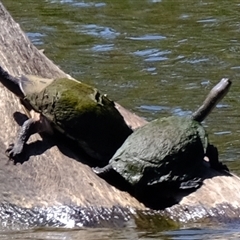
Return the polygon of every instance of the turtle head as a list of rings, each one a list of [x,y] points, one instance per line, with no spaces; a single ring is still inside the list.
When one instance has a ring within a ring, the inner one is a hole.
[[[47,79],[36,76],[30,75],[23,76],[19,77],[15,77],[11,75],[0,66],[0,81],[7,89],[13,93],[18,97],[22,99],[27,95],[31,94],[35,92],[39,92],[41,91],[53,81],[53,79]]]
[[[54,79],[43,78],[39,76],[29,75],[23,75],[18,79],[20,80],[19,83],[20,90],[21,90],[24,96],[33,94],[34,93],[38,93],[40,92],[54,81]]]

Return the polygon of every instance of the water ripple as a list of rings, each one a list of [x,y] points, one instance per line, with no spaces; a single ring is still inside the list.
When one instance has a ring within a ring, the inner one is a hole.
[[[179,62],[184,63],[188,63],[195,64],[205,62],[207,62],[211,59],[207,58],[194,58],[190,59],[186,59]]]
[[[228,135],[232,133],[231,131],[221,131],[217,132],[214,132],[215,135]]]
[[[191,111],[187,110],[183,110],[182,108],[178,107],[174,108],[171,110],[171,112],[174,116],[175,115],[183,117],[189,116],[193,113]]]
[[[206,18],[208,19],[203,19],[196,21],[199,23],[213,23],[217,21],[217,19],[213,18]]]
[[[31,41],[34,45],[42,45],[43,43],[43,42],[42,38],[46,36],[47,35],[35,32],[27,32],[26,34]]]
[[[148,111],[160,112],[161,111],[166,111],[170,110],[170,107],[165,106],[153,105],[141,105],[141,106],[137,108]]]
[[[188,110],[184,110],[180,107],[176,107],[172,108],[167,106],[155,105],[141,105],[138,109],[143,111],[155,113],[167,113],[171,115],[180,116],[184,117],[189,116],[193,113],[192,112]]]
[[[163,1],[161,0],[149,0],[149,2],[154,3],[158,3]]]
[[[94,46],[90,49],[93,51],[98,52],[104,52],[108,51],[113,50],[114,46],[114,44],[99,44]]]
[[[145,61],[150,62],[159,61],[163,61],[168,59],[168,57],[164,56],[171,53],[171,51],[165,50],[166,51],[161,51],[157,49],[145,49],[143,50],[139,50],[133,53],[133,54],[137,56],[144,57],[145,59]]]
[[[120,33],[119,33],[113,29],[109,27],[99,26],[94,24],[90,24],[88,25],[83,25],[76,31],[90,35],[98,37],[101,37],[107,39],[113,39],[120,35]]]
[[[142,41],[141,40],[145,41],[154,40],[161,40],[166,39],[166,37],[161,35],[151,35],[147,34],[142,36],[136,37],[127,37],[127,39],[134,40],[138,40]]]
[[[152,72],[156,71],[156,68],[154,67],[147,67],[149,68],[144,68],[143,70],[148,72]],[[155,74],[155,73],[154,72],[154,74]]]
[[[74,6],[83,7],[102,7],[106,6],[106,3],[91,3],[93,2],[88,3],[82,2],[77,2],[79,3],[75,3],[71,4]]]
[[[67,4],[74,6],[85,8],[88,7],[102,7],[106,6],[106,3],[100,2],[101,3],[87,2],[76,2],[73,0],[63,0],[59,1],[57,0],[53,0],[51,1],[50,2],[50,3],[54,3]]]

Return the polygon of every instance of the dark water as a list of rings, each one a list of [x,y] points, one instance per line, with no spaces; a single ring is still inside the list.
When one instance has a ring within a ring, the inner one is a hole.
[[[43,1],[25,0],[3,0],[4,4],[32,41],[40,49],[44,49],[47,56],[68,73],[84,82],[94,85],[103,92],[107,93],[109,97],[149,120],[168,115],[188,115],[199,106],[210,89],[223,77],[230,77],[233,81],[233,85],[229,93],[206,120],[204,124],[209,133],[210,141],[218,147],[221,160],[225,162],[233,172],[240,174],[239,156],[240,150],[239,103],[240,99],[240,14],[240,3],[236,0],[229,1],[219,0],[101,0],[47,0]],[[87,229],[66,231],[53,229],[39,229],[34,231],[1,233],[0,238],[5,239],[150,239],[240,239],[240,232],[237,226],[229,226],[220,227],[185,229],[163,232],[148,230],[140,231],[130,227],[122,229]]]

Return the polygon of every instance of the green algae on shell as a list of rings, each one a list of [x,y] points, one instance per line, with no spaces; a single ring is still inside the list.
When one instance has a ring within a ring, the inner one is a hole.
[[[72,79],[63,78],[54,80],[52,83],[48,85],[39,92],[34,92],[31,90],[29,94],[25,91],[25,99],[35,111],[39,112],[49,120],[54,129],[56,129],[80,144],[87,153],[92,157],[106,161],[110,159],[115,152],[132,132],[132,131],[126,124],[123,118],[116,109],[113,102],[104,95],[100,94],[97,89]]]

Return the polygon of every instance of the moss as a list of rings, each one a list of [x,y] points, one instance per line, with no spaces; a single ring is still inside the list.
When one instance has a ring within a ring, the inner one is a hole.
[[[31,104],[36,110],[43,113],[53,124],[55,126],[67,135],[79,142],[80,145],[84,145],[87,150],[103,156],[109,160],[115,151],[120,147],[123,142],[132,132],[125,123],[123,118],[115,108],[113,102],[103,95],[95,88],[77,81],[69,79],[57,79],[43,90],[39,93],[32,94],[28,97]]]

